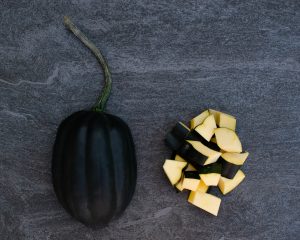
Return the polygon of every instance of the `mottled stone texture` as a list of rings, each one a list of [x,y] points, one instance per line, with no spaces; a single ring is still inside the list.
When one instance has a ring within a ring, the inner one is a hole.
[[[142,239],[156,240],[191,239],[300,239],[300,190],[299,185],[300,151],[300,4],[300,0],[230,1],[221,0],[183,1],[151,1],[77,0],[65,1],[57,0],[45,1],[6,0],[0,2],[0,169],[0,239],[47,239],[51,240],[80,239],[123,240]],[[103,229],[89,229],[72,219],[58,203],[53,191],[50,172],[52,147],[58,124],[72,112],[89,107],[93,104],[103,82],[102,72],[92,54],[63,27],[62,19],[64,14],[68,14],[103,51],[109,62],[113,78],[113,91],[108,106],[108,111],[125,119],[132,129],[136,145],[138,161],[138,179],[136,193],[131,204],[122,217]],[[186,203],[187,194],[176,194],[170,186],[161,168],[164,160],[171,152],[162,144],[165,133],[178,120],[186,121],[208,107],[224,110],[236,116],[238,120],[238,131],[244,146],[251,154],[244,168],[246,180],[238,189],[224,197],[218,217],[214,217]]]

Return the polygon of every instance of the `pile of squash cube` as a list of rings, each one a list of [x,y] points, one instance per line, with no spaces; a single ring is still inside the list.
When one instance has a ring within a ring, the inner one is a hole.
[[[245,176],[241,169],[249,154],[248,152],[243,152],[242,145],[236,131],[236,121],[235,117],[225,113],[211,109],[208,109],[197,116],[190,121],[190,128],[181,122],[178,122],[167,135],[165,141],[167,145],[173,152],[171,159],[166,159],[163,168],[165,173],[172,185],[180,192],[186,190],[190,191],[188,199],[188,202],[216,216],[218,215],[221,202],[220,198],[209,193],[211,187],[218,187],[223,195],[230,192],[234,189],[244,180]]]

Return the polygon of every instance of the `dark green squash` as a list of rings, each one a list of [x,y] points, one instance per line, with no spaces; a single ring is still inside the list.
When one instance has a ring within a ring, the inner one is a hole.
[[[92,110],[77,112],[68,117],[60,124],[54,144],[52,164],[52,174],[54,189],[58,199],[65,209],[76,219],[87,225],[105,225],[113,218],[119,216],[123,212],[130,202],[135,191],[137,169],[134,145],[130,129],[126,123],[118,117],[104,112],[105,106],[108,99],[111,88],[111,79],[109,70],[106,62],[98,49],[91,43],[87,39],[74,25],[69,18],[65,18],[65,24],[96,56],[104,70],[106,84],[99,99]]]

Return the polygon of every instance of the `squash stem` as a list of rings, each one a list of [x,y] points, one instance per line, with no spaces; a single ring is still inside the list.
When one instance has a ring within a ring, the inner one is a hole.
[[[74,24],[68,16],[64,16],[64,23],[67,28],[88,48],[90,49],[93,54],[94,54],[101,66],[104,72],[105,84],[101,92],[101,93],[93,107],[92,110],[100,112],[104,111],[109,97],[111,92],[112,84],[111,74],[109,70],[107,62],[102,54],[98,48],[80,31]]]

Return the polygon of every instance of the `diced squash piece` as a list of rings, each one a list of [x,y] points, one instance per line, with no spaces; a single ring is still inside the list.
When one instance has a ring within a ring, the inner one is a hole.
[[[249,154],[248,152],[240,153],[230,153],[226,152],[221,155],[223,159],[230,163],[237,165],[243,165],[247,158],[248,158]]]
[[[217,125],[219,125],[220,115],[221,112],[211,109],[209,109],[209,114],[215,115],[214,116],[215,120]]]
[[[234,131],[235,131],[236,125],[236,118],[231,115],[218,111],[211,109],[209,109],[209,113],[214,115],[216,123],[219,127],[229,128],[230,129]]]
[[[214,116],[213,115],[209,115],[203,122],[202,124],[198,125],[195,129],[195,131],[199,133],[205,140],[209,142],[212,137],[214,134],[214,130],[217,128]]]
[[[246,160],[249,154],[248,152],[243,152],[245,153],[222,153],[221,157],[219,161],[222,165],[222,174],[221,172],[222,177],[224,177],[230,179],[234,178],[234,177]]]
[[[208,186],[217,186],[220,178],[221,177],[222,165],[219,163],[214,163],[205,166],[199,170],[200,177],[203,182]]]
[[[192,191],[196,191],[198,187],[200,182],[200,178],[198,172],[196,171],[188,171],[184,172],[184,178],[182,183],[182,187],[183,189],[187,189]]]
[[[184,170],[187,171],[196,171],[196,169],[190,164],[188,164],[186,169]],[[175,160],[177,161],[186,162],[186,160],[182,158],[182,157],[177,154],[176,156],[175,154]]]
[[[183,169],[187,166],[187,164],[186,162],[182,162],[173,160],[166,159],[164,164],[163,167],[164,171],[166,174],[168,178],[172,185],[175,185],[180,180]]]
[[[170,134],[180,141],[181,142],[189,135],[190,131],[190,130],[185,124],[181,122],[177,122],[176,124],[169,133]]]
[[[167,135],[165,139],[165,141],[166,145],[172,149],[172,150],[177,151],[181,146],[184,140],[190,132],[190,130],[186,125],[181,122],[177,122],[175,126],[172,129]]]
[[[221,175],[220,173],[210,173],[208,174],[200,174],[200,177],[203,182],[208,186],[217,186],[220,179]]]
[[[201,168],[203,168],[202,167],[207,159],[207,157],[198,152],[190,143],[186,142],[185,142],[178,151],[178,153],[181,157],[194,166],[197,170]]]
[[[185,160],[180,156],[177,154],[175,156],[175,160],[177,161],[186,162],[186,160]]]
[[[205,193],[208,191],[209,187],[210,186],[208,186],[204,183],[205,182],[200,179],[200,182],[198,186],[196,191],[202,192]]]
[[[240,170],[236,173],[236,174],[234,178],[232,179],[228,179],[224,177],[221,177],[219,182],[218,186],[220,190],[224,195],[228,193],[234,189],[243,181],[245,177],[244,173]]]
[[[219,124],[218,122],[219,127],[222,127],[230,129],[234,131],[235,131],[236,127],[236,119],[232,116],[225,113],[220,113],[219,118]]]
[[[203,112],[199,115],[194,118],[190,121],[190,125],[191,129],[193,129],[199,125],[202,124],[205,119],[209,116],[209,111],[207,110]]]
[[[205,139],[194,129],[193,131],[192,129],[186,137],[185,140],[195,141],[199,141],[206,146],[211,149],[217,151],[221,150],[220,149],[216,143],[216,140],[215,142],[209,141],[208,141]]]
[[[190,130],[185,124],[181,122],[177,122],[175,126],[172,128],[171,132],[180,139],[182,139],[186,137],[190,131]]]
[[[190,196],[189,194],[188,202],[216,216],[218,215],[219,208],[221,203],[221,199],[217,197],[207,193],[203,193],[198,191],[191,191]]]
[[[192,129],[187,135],[185,138],[185,140],[189,140],[198,141],[204,142],[202,141],[206,142],[206,141],[200,134],[195,131],[195,129]]]
[[[195,141],[186,141],[189,142],[194,148],[194,149],[201,153],[202,155],[207,157],[207,158],[204,163],[204,165],[210,164],[216,162],[221,155],[221,153],[217,151],[215,151],[207,147],[203,144],[201,142]]]
[[[179,138],[171,132],[169,132],[166,136],[165,141],[166,145],[172,149],[172,150],[176,151],[181,147],[183,143],[182,139]]]
[[[221,149],[227,152],[234,152],[238,153],[242,152],[242,146],[238,136],[237,135],[234,131],[226,128],[218,128],[214,131],[215,133],[217,144]]]

